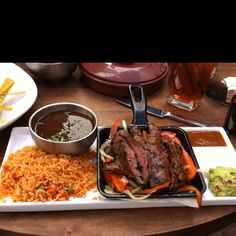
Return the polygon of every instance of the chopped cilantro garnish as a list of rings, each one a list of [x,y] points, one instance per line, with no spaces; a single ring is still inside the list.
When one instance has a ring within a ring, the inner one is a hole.
[[[70,112],[64,112],[65,115],[68,116],[72,113]]]
[[[52,135],[50,139],[53,141],[60,141],[59,137],[57,135],[53,135],[53,137]]]

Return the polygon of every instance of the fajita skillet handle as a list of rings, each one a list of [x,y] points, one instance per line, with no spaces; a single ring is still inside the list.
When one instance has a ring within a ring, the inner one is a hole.
[[[140,128],[144,128],[145,130],[148,126],[147,113],[147,103],[145,94],[142,86],[138,84],[133,84],[129,85],[129,91],[131,99],[131,103],[133,114],[133,118],[132,125],[136,125]]]

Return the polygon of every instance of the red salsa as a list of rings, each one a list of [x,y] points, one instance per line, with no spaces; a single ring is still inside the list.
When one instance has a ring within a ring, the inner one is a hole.
[[[193,147],[194,146],[226,146],[225,140],[224,139],[222,135],[219,131],[187,131],[187,134],[190,141]]]

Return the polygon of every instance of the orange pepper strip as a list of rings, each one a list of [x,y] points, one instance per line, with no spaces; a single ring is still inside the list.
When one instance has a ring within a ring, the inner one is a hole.
[[[110,131],[109,139],[112,139],[114,135],[117,131],[118,128],[121,124],[121,120],[120,119],[116,119],[112,125]]]
[[[138,191],[137,194],[148,194],[153,193],[161,189],[168,187],[170,183],[170,181],[169,181],[167,182],[166,182],[160,185],[158,185],[152,188]]]
[[[181,144],[181,141],[177,138],[175,133],[167,131],[162,131],[162,134],[165,138],[175,142],[181,145],[183,152],[184,162],[187,167],[188,165],[188,181],[190,181],[195,178],[195,177],[197,173],[197,169],[193,161],[193,160],[186,150],[185,150]]]
[[[179,192],[186,191],[192,191],[196,193],[197,202],[198,204],[198,208],[200,208],[202,204],[202,195],[199,190],[195,187],[191,185],[185,185],[176,190]]]
[[[181,145],[181,144],[180,140],[176,137],[176,133],[168,131],[162,131],[161,134],[167,139],[175,142]]]
[[[126,188],[126,187],[128,184],[128,179],[123,175],[122,175],[115,173],[105,173],[105,176],[107,183],[111,183],[113,188],[114,189],[119,192],[123,192]]]
[[[189,166],[188,167],[188,181],[190,181],[195,178],[195,177],[197,173],[197,168],[196,168],[192,158],[191,157],[186,151],[183,147],[183,154],[185,165]]]

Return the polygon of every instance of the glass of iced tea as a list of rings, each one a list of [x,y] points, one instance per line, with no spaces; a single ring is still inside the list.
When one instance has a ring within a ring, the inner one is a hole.
[[[201,101],[203,97],[208,86],[208,84],[214,73],[217,65],[217,63],[169,63],[170,72],[168,84],[168,95],[167,99],[168,103],[177,107],[187,110],[191,111],[197,108]]]

